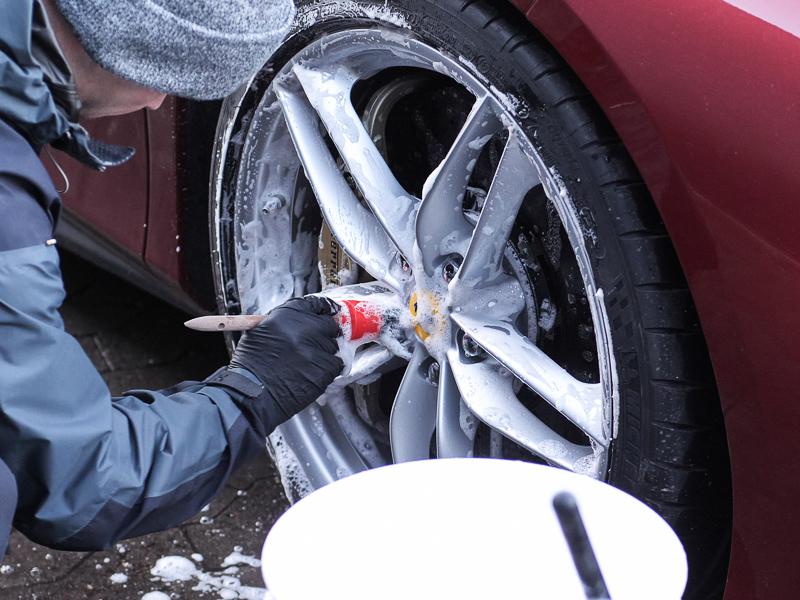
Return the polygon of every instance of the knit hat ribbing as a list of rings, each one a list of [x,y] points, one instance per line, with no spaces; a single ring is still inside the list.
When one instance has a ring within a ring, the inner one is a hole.
[[[294,6],[290,0],[55,0],[60,12],[72,27],[88,54],[106,70],[147,87],[171,94],[196,99],[215,99],[227,96],[261,68],[275,50],[291,26],[294,16]]]

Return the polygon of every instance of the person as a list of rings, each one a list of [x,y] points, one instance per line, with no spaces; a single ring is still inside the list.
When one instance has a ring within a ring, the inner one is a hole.
[[[314,401],[343,368],[337,353],[334,307],[322,298],[296,299],[274,310],[259,327],[243,336],[229,364],[201,382],[186,382],[162,391],[135,390],[115,399],[75,339],[65,332],[59,311],[64,295],[56,243],[60,199],[38,156],[47,143],[98,169],[112,168],[130,157],[131,151],[91,139],[78,120],[157,108],[168,93],[201,100],[226,96],[260,69],[291,26],[295,9],[289,0],[193,0],[4,0],[0,5],[0,541],[4,553],[12,524],[33,541],[58,549],[85,550],[109,548],[115,541],[175,526],[200,511],[241,463],[264,452],[266,435]]]

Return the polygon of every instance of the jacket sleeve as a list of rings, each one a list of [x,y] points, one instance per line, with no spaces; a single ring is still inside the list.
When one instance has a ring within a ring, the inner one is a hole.
[[[9,465],[17,480],[20,493],[15,525],[32,540],[56,548],[78,550],[106,549],[116,541],[177,525],[200,510],[220,489],[230,474],[245,460],[264,451],[264,436],[275,424],[255,422],[242,411],[248,401],[233,390],[197,383],[183,384],[170,391],[136,391],[119,398],[111,398],[109,390],[75,339],[65,332],[59,310],[64,294],[56,248],[39,245],[0,252],[0,457]]]

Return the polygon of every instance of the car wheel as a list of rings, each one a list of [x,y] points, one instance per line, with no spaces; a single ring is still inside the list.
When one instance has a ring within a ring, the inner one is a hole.
[[[481,1],[446,0],[340,1],[299,0],[296,28],[270,63],[223,106],[218,132],[213,182],[212,235],[219,307],[229,313],[261,314],[291,297],[359,281],[382,280],[410,308],[397,329],[412,342],[362,348],[340,389],[277,430],[269,440],[289,496],[293,499],[350,473],[396,461],[459,456],[483,456],[540,462],[603,479],[647,502],[675,528],[690,555],[690,595],[706,598],[720,592],[726,570],[730,527],[729,467],[720,409],[704,339],[676,255],[648,191],[615,133],[582,85],[545,41],[509,7]]]

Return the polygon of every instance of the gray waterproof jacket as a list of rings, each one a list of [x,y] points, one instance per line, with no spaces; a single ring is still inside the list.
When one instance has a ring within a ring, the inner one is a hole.
[[[126,160],[132,151],[94,142],[77,123],[77,99],[69,70],[52,36],[39,0],[3,0],[0,4],[0,457],[15,475],[19,496],[14,525],[32,540],[57,548],[83,550],[107,548],[117,540],[175,526],[199,511],[215,495],[235,468],[248,458],[264,452],[264,438],[279,422],[276,411],[252,401],[262,387],[251,374],[242,372],[211,377],[204,383],[185,383],[161,392],[137,390],[115,399],[75,339],[65,332],[59,311],[64,295],[57,250],[50,240],[58,218],[60,200],[37,155],[42,145],[49,143],[100,170]]]

